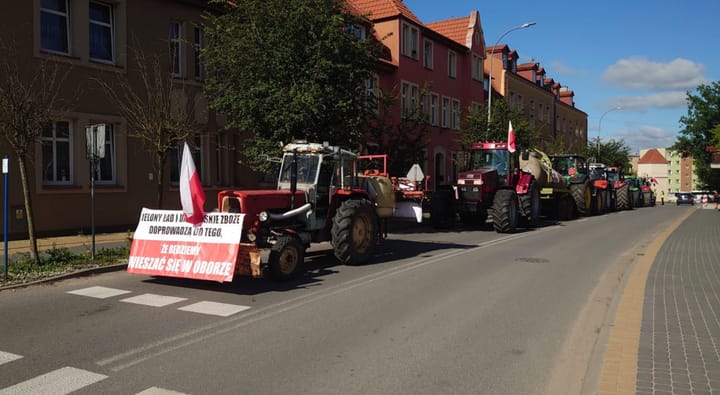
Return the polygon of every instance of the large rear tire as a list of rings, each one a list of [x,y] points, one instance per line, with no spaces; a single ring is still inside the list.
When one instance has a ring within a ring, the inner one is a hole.
[[[616,206],[617,210],[627,210],[631,207],[629,200],[629,186],[626,184],[616,191]]]
[[[533,228],[537,226],[539,222],[540,212],[541,211],[540,190],[534,179],[531,183],[527,194],[519,196],[520,205],[523,214],[521,222],[522,225],[528,228]]]
[[[360,200],[348,200],[342,203],[335,214],[331,231],[331,240],[336,258],[342,263],[348,265],[362,264],[367,262],[370,258],[378,237],[378,217],[372,204],[366,199]]]
[[[499,233],[514,233],[517,228],[519,207],[516,193],[512,190],[500,190],[496,192],[493,202],[492,211],[494,228]]]
[[[591,186],[589,180],[583,183],[571,184],[569,188],[574,201],[577,212],[579,216],[584,216],[592,214],[592,191]]]
[[[292,278],[296,275],[303,263],[304,259],[305,250],[302,244],[297,238],[290,235],[284,235],[279,237],[271,249],[268,260],[268,266],[270,275],[277,280],[287,280]]]

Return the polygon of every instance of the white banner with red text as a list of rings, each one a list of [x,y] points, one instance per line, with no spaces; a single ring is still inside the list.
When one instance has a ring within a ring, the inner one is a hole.
[[[156,210],[143,208],[137,228],[134,234],[128,261],[127,273],[186,278],[230,282],[233,278],[241,236],[244,214],[211,212],[206,214],[201,226],[194,226],[186,221],[182,210]]]

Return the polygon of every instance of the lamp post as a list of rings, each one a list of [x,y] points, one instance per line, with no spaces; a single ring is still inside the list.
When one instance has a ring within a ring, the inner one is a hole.
[[[490,58],[490,63],[488,85],[488,111],[487,120],[486,139],[487,139],[490,127],[491,112],[492,98],[492,72],[494,60],[493,57],[494,51],[497,46],[502,39],[508,34],[513,31],[530,27],[536,24],[536,22],[529,22],[515,27],[511,28],[506,31],[500,36],[491,50],[489,58]]]
[[[597,161],[599,161],[600,151],[600,137],[601,125],[602,121],[606,114],[610,112],[619,110],[623,109],[619,106],[617,106],[604,112],[601,116],[598,123],[598,130],[597,151]]]

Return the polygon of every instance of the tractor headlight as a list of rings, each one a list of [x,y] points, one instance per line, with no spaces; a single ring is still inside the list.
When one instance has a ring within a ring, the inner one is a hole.
[[[260,222],[265,222],[269,219],[269,215],[267,211],[262,211],[258,214],[258,218]]]

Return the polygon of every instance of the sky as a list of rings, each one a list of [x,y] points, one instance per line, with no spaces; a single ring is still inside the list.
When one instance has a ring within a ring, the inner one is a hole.
[[[504,1],[489,1],[447,0],[442,2],[427,0],[404,0],[405,5],[424,23],[466,16],[474,10],[479,11],[486,45],[506,44],[520,55],[518,63],[539,62],[551,78],[574,92],[575,106],[588,115],[588,139],[623,140],[633,154],[647,148],[666,148],[673,144],[683,126],[679,119],[688,115],[687,93],[695,94],[697,86],[720,80],[720,23],[720,0],[610,0],[602,1],[550,0],[541,2],[524,0]],[[528,22],[536,22],[535,26],[512,31],[502,37],[508,30]]]

